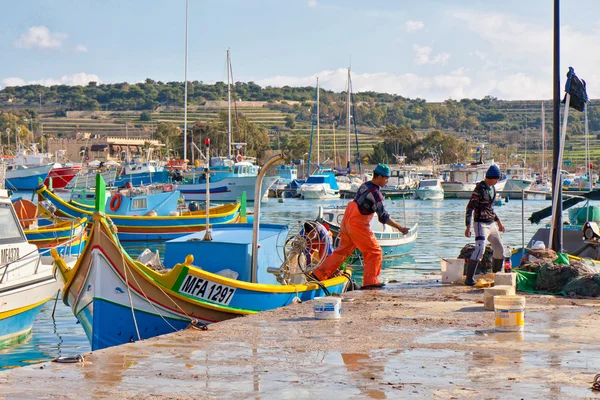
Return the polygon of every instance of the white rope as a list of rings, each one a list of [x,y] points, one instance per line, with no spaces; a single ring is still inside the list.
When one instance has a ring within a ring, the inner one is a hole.
[[[154,310],[165,322],[168,325],[174,330],[172,331],[179,331],[165,319],[161,312],[148,297],[135,277],[135,274],[132,273],[132,277],[135,283],[144,297]],[[155,285],[175,306],[178,309],[188,318],[193,327],[198,321],[194,318],[193,318],[184,311],[172,298],[172,297],[161,288],[160,285]],[[126,273],[125,269],[126,263],[123,257],[124,269]],[[101,230],[102,234],[108,237],[105,232]],[[129,291],[129,285],[127,281],[128,289]],[[126,276],[126,282],[127,280],[127,273]]]
[[[122,259],[124,272],[127,289],[127,291],[129,299],[131,311],[134,324],[138,338],[138,340],[142,340],[140,335],[134,308],[131,293],[131,289],[129,285],[128,279],[127,270],[125,267],[125,261],[123,257]],[[103,231],[102,232],[103,234],[108,237]]]

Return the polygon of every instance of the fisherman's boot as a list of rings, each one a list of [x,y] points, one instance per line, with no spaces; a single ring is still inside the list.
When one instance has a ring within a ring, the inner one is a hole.
[[[479,262],[477,260],[473,260],[469,259],[467,263],[465,285],[472,286],[474,286],[476,282],[475,283],[474,277],[477,266]]]
[[[504,260],[503,259],[499,259],[493,258],[492,267],[493,273],[497,273],[502,271],[503,264]]]

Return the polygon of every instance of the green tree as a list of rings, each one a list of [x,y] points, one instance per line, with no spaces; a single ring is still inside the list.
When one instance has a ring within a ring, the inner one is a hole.
[[[388,160],[388,156],[386,152],[385,147],[383,143],[380,143],[373,145],[373,150],[368,156],[368,163],[371,164],[386,163]]]
[[[142,121],[147,122],[152,121],[152,115],[150,112],[144,111],[146,112],[142,112],[140,116],[140,121]]]
[[[182,133],[180,129],[174,124],[169,122],[162,122],[158,124],[155,132],[155,136],[166,146],[161,148],[161,152],[165,155],[170,155],[171,150],[175,151],[181,148],[182,144]]]
[[[293,116],[289,115],[287,115],[285,119],[285,126],[290,129],[294,129],[295,125],[295,120]]]

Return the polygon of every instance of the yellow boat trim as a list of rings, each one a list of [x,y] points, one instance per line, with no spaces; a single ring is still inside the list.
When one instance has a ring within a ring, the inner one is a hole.
[[[202,215],[165,216],[125,216],[106,214],[110,217],[116,217],[120,219],[143,220],[150,220],[154,221],[159,220],[179,220],[186,221],[195,218],[201,218]],[[66,202],[51,192],[47,190],[46,186],[42,184],[42,187],[37,190],[38,195],[41,195],[45,197],[50,197],[62,205],[75,212],[91,216],[93,212],[77,208]],[[234,204],[227,204],[211,208],[210,217],[215,218],[227,216],[235,214],[241,205],[238,203]]]
[[[64,231],[69,231],[73,226],[73,229],[78,228],[86,224],[87,224],[88,217],[83,217],[75,220],[74,224],[70,221],[62,221],[58,223],[46,226],[39,227],[38,229],[24,229],[25,234],[31,233],[42,232],[46,233]]]
[[[288,294],[310,290],[316,290],[320,288],[316,283],[293,285],[272,285],[241,282],[210,273],[182,264],[178,264],[166,274],[160,274],[136,260],[132,259],[127,253],[123,252],[126,262],[140,272],[142,277],[150,284],[160,284],[169,295],[186,302],[192,302],[208,309],[235,314],[244,315],[256,313],[256,311],[244,310],[222,306],[208,302],[197,301],[172,290],[173,286],[184,268],[188,269],[198,275],[204,274],[214,281],[238,288],[256,291]],[[75,276],[74,272],[78,269],[83,257],[79,258],[73,268],[69,269],[54,249],[50,251],[62,275],[67,279],[63,291],[67,294]],[[89,236],[92,237],[95,229],[104,229],[110,235],[107,235],[116,247],[120,249],[121,247],[115,236],[111,231],[104,217],[97,213],[94,217],[94,223]],[[347,282],[347,277],[341,276],[319,282],[326,287],[335,286]],[[89,240],[81,254],[86,251],[93,241]]]
[[[31,305],[29,305],[15,309],[3,312],[0,312],[0,320],[8,318],[28,311],[37,307],[45,303],[53,297],[51,297]]]

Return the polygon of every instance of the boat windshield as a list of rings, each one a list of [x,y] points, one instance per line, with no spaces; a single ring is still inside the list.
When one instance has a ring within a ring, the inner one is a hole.
[[[25,240],[23,236],[22,232],[18,225],[16,216],[10,204],[3,203],[5,204],[0,204],[0,243],[9,243],[20,242]]]
[[[437,180],[424,180],[420,182],[420,186],[421,188],[426,187],[436,187],[438,183]]]

